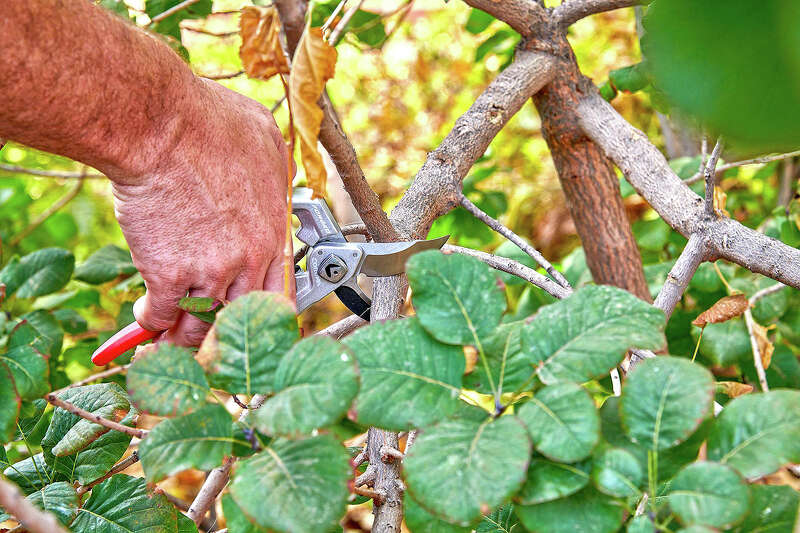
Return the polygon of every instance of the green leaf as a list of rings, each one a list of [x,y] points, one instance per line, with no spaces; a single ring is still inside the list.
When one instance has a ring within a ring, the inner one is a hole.
[[[515,511],[525,528],[532,533],[613,533],[617,531],[623,520],[624,509],[608,497],[598,492],[592,487],[588,487],[583,490],[568,497],[532,506],[516,506]]]
[[[481,61],[490,53],[501,55],[512,52],[520,38],[519,34],[509,29],[500,29],[484,41],[476,48],[475,57],[475,62]]]
[[[532,505],[547,502],[568,496],[584,488],[590,481],[591,462],[587,461],[571,465],[534,457],[530,463],[525,484],[516,497],[517,501],[524,505]]]
[[[496,507],[502,503],[521,486],[524,481],[530,454],[530,441],[524,427],[515,416],[505,416],[495,420],[487,417],[484,422],[462,419],[445,420],[437,425],[422,429],[414,445],[404,460],[404,473],[409,492],[416,501],[426,505],[428,510],[453,524],[468,526],[481,515],[482,511]]]
[[[49,428],[42,442],[43,448],[51,448],[54,456],[62,456],[74,454],[87,446],[109,429],[89,421],[60,408],[56,408]],[[58,398],[99,416],[119,422],[130,411],[130,405],[125,391],[118,385],[114,383],[103,383],[68,389],[58,395]]]
[[[666,356],[662,356],[641,361],[629,375],[622,392],[620,411],[625,431],[632,440],[657,451],[674,446],[686,440],[707,416],[711,413],[715,388],[713,376],[705,368],[686,359]]]
[[[738,533],[759,532],[777,532],[782,531],[791,532],[796,521],[800,504],[800,494],[790,486],[763,485],[751,484],[749,486],[752,499],[750,506],[750,510],[745,519],[734,531]]]
[[[198,529],[194,522],[187,516],[181,513],[176,513],[177,519],[177,533],[198,533]]]
[[[6,284],[6,298],[17,292],[18,298],[31,298],[55,292],[64,287],[71,277],[74,267],[74,257],[72,253],[66,250],[58,248],[44,248],[27,255],[21,259],[13,258],[0,273],[0,283]]]
[[[489,337],[482,341],[489,369],[493,380],[498,381],[497,386],[500,392],[512,392],[523,385],[530,376],[532,370],[528,355],[522,348],[522,336],[526,323],[521,320],[500,325]],[[466,378],[468,388],[481,392],[490,393],[491,387],[489,378],[481,361],[478,361],[473,371]]]
[[[256,524],[248,517],[245,514],[232,498],[230,494],[226,493],[222,497],[222,505],[227,527],[230,532],[241,533],[268,533],[266,529],[261,527]]]
[[[281,361],[276,372],[274,388],[278,393],[267,400],[261,408],[251,413],[249,417],[257,429],[270,436],[297,436],[311,433],[315,429],[332,424],[345,414],[358,391],[358,372],[354,358],[346,347],[329,337],[309,337],[298,342]]]
[[[4,367],[0,367],[0,444],[4,444],[13,438],[20,407],[22,402],[17,395],[13,380],[8,369]]]
[[[689,526],[685,528],[680,529],[677,533],[716,533],[718,530],[701,525],[694,524]]]
[[[733,467],[748,479],[755,479],[776,471],[785,463],[800,463],[800,391],[778,390],[765,393],[751,394],[739,397],[728,403],[717,419],[708,439],[708,458]]]
[[[48,403],[43,398],[38,398],[32,401],[24,403],[21,409],[20,418],[18,421],[18,428],[13,440],[26,440],[30,446],[35,446],[39,444],[49,423],[50,417],[50,413],[45,413]]]
[[[706,462],[698,462],[685,467],[670,483],[668,497],[670,508],[684,523],[705,525],[715,527],[727,528],[742,520],[748,511],[750,498],[747,485],[737,472],[725,465]]]
[[[426,509],[419,505],[413,498],[406,496],[404,499],[404,520],[407,526],[412,533],[471,533],[472,527],[464,527],[450,524],[429,513]]]
[[[699,349],[699,353],[717,366],[726,367],[752,360],[749,334],[742,318],[735,318],[722,323],[709,324],[705,327]],[[700,334],[700,328],[692,327],[692,336],[696,343]]]
[[[520,526],[519,521],[514,512],[514,506],[510,504],[506,504],[484,517],[476,529],[476,533],[510,533],[519,530]]]
[[[180,299],[178,306],[204,322],[212,324],[214,323],[218,312],[223,308],[220,301],[213,298],[203,297],[187,297],[189,296]]]
[[[642,467],[637,459],[632,453],[620,448],[606,448],[594,459],[592,471],[592,479],[596,487],[602,492],[611,496],[623,498],[639,494],[639,486],[642,481],[643,475]]]
[[[63,342],[63,332],[57,320],[51,312],[43,310],[36,310],[21,316],[22,321],[11,334],[8,345],[8,349],[22,345],[30,345],[41,353],[55,358],[60,354]]]
[[[206,398],[210,391],[203,369],[195,360],[192,353],[188,349],[170,344],[160,344],[155,351],[149,351],[135,359],[127,373],[127,390],[134,404],[141,411],[164,416],[171,416],[188,413],[204,405]]]
[[[221,464],[224,457],[231,454],[233,440],[231,418],[225,408],[217,404],[210,404],[190,414],[171,419],[164,420],[153,428],[139,446],[139,454],[144,472],[150,482],[157,482],[173,474],[191,468],[202,470],[209,470]]]
[[[356,37],[360,41],[372,47],[376,47],[382,44],[386,38],[385,26],[380,15],[361,10],[357,10],[353,16],[349,24],[349,29]]]
[[[273,393],[274,374],[281,358],[291,347],[299,336],[297,321],[293,308],[281,295],[257,291],[238,298],[219,313],[214,327],[205,342],[217,343],[205,365],[209,373],[211,386],[233,394]]]
[[[775,347],[770,366],[765,370],[768,384],[771,389],[784,388],[800,389],[800,362],[797,357],[788,346],[781,344]],[[747,380],[752,383],[757,383],[758,379],[754,364],[742,365],[744,373],[747,377]]]
[[[641,515],[635,517],[630,520],[626,529],[627,533],[656,533],[655,525],[648,515]]]
[[[180,10],[156,23],[154,26],[155,31],[162,34],[171,36],[180,41],[181,38],[179,25],[182,20],[187,19],[203,18],[209,15],[212,11],[212,0],[201,0]],[[181,3],[182,0],[147,0],[145,7],[145,11],[151,19],[163,13]]]
[[[663,332],[665,317],[661,311],[623,290],[608,286],[589,286],[578,290],[570,297],[540,309],[523,333],[522,344],[530,365],[543,383],[550,384],[564,381],[583,382],[603,375],[620,362],[628,349],[634,347],[652,349],[660,348],[665,342]]]
[[[151,533],[177,533],[177,519],[175,509],[165,496],[148,490],[144,479],[121,474],[117,474],[93,488],[89,499],[78,511],[78,516],[70,526],[73,531],[89,531],[96,533],[144,532]]]
[[[40,489],[54,481],[54,473],[46,464],[42,453],[40,453],[19,461],[5,468],[3,472],[4,476],[17,485],[24,494],[30,494]]]
[[[111,281],[120,276],[133,274],[137,272],[136,268],[133,264],[130,252],[113,245],[107,245],[94,253],[83,263],[76,268],[74,275],[75,279],[96,285]]]
[[[11,373],[18,396],[23,400],[32,400],[42,396],[50,390],[48,379],[48,364],[44,357],[30,346],[20,346],[10,349],[6,354],[0,354],[0,364]]]
[[[490,24],[496,19],[491,15],[481,10],[473,8],[470,12],[470,14],[466,23],[465,28],[468,32],[476,35],[482,32],[489,27]]]
[[[432,250],[413,255],[407,262],[407,274],[413,293],[413,303],[422,326],[437,340],[450,344],[467,344],[480,346],[480,339],[487,337],[499,324],[500,318],[506,307],[504,291],[498,284],[497,279],[488,266],[474,258],[458,254],[446,255],[438,251]]]
[[[461,348],[437,343],[422,327],[418,319],[410,318],[371,325],[361,328],[346,338],[345,342],[357,358],[362,384],[356,402],[355,408],[359,423],[400,430],[428,425],[453,413],[458,407],[465,359]]]
[[[518,415],[528,429],[535,449],[540,453],[553,460],[568,463],[579,461],[590,455],[600,436],[600,421],[594,402],[585,390],[576,384],[562,383],[543,388],[518,410]]]
[[[636,92],[646,87],[649,83],[649,79],[645,68],[641,62],[637,64],[609,71],[609,80],[617,90],[628,92]]]
[[[76,515],[78,506],[78,498],[75,488],[68,482],[61,481],[50,484],[37,491],[30,494],[26,498],[37,507],[55,515],[61,524],[68,525]]]
[[[88,324],[85,318],[84,318],[73,309],[65,308],[53,311],[53,316],[59,323],[62,329],[68,333],[73,334],[78,334],[86,332],[88,329]]]
[[[331,529],[344,514],[348,492],[347,484],[352,475],[349,465],[349,456],[345,448],[330,436],[324,435],[303,440],[276,439],[265,450],[250,458],[239,461],[236,465],[230,491],[235,501],[244,512],[264,528],[302,533],[314,533]]]

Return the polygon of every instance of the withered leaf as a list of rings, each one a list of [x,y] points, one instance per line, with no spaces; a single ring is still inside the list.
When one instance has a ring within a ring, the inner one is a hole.
[[[754,321],[752,323],[752,332],[757,342],[758,349],[761,359],[763,368],[766,369],[770,366],[773,352],[775,348],[773,344],[769,339],[767,333],[770,328],[765,327]]]
[[[241,10],[240,31],[242,42],[239,52],[244,69],[248,77],[266,80],[277,74],[289,74],[289,66],[280,42],[280,21],[275,7],[246,6]]]
[[[721,381],[716,383],[718,391],[732,398],[735,398],[749,393],[753,391],[753,386],[751,385],[738,382],[728,381]]]
[[[749,302],[744,294],[736,294],[724,297],[717,301],[713,306],[702,313],[692,322],[692,324],[704,328],[707,323],[720,323],[739,316],[749,307]]]
[[[327,176],[321,155],[317,149],[317,144],[323,112],[317,103],[328,79],[333,77],[338,53],[332,46],[323,40],[322,29],[307,27],[302,35],[293,59],[289,82],[289,98],[295,126],[299,134],[301,158],[306,172],[308,185],[317,197],[324,196]]]

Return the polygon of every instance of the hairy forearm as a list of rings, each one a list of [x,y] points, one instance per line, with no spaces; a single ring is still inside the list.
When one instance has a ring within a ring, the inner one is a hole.
[[[0,109],[0,136],[84,162],[104,172],[112,178],[125,181],[133,179],[179,141],[187,119],[198,112],[197,98],[203,93],[202,84],[176,54],[156,38],[85,0],[5,0],[0,18],[0,93],[4,96]]]

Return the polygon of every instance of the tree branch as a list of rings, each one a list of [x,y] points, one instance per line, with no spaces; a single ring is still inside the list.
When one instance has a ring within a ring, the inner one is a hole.
[[[480,251],[453,245],[444,245],[441,250],[446,253],[457,253],[477,258],[491,267],[516,276],[540,288],[555,298],[562,299],[567,297],[572,293],[572,289],[563,287],[540,273],[514,260]]]
[[[744,312],[744,316],[750,340],[754,365],[762,392],[768,392],[769,388],[763,364],[762,356],[754,330],[754,321],[750,307],[748,307]]]
[[[786,159],[798,156],[800,156],[800,151],[796,151],[792,152],[770,156],[764,156],[720,165],[717,169],[717,173],[723,172],[732,168],[756,164],[762,164]],[[703,178],[703,172],[698,172],[691,177],[684,180],[684,183],[688,185],[696,182]]]
[[[213,504],[220,493],[228,482],[231,468],[235,460],[233,457],[226,457],[223,461],[222,465],[211,470],[186,514],[193,521],[199,526],[208,510]]]
[[[560,27],[566,27],[571,25],[581,19],[594,14],[647,3],[648,0],[567,0],[553,10],[553,19]]]
[[[36,169],[4,164],[0,164],[0,171],[12,173],[18,173],[31,175],[41,177],[47,177],[68,179],[81,178],[88,179],[105,178],[105,175],[98,173],[73,172],[65,171],[57,171]]]
[[[669,273],[661,290],[655,300],[654,306],[662,310],[665,314],[668,320],[700,264],[708,257],[708,245],[700,234],[693,234]]]
[[[45,396],[46,401],[55,406],[63,409],[71,413],[109,429],[121,432],[141,439],[146,436],[147,431],[126,426],[117,422],[109,420],[85,410],[59,398],[53,392]]]
[[[217,74],[198,74],[198,76],[211,80],[222,80],[235,78],[240,76],[246,73],[242,70],[236,72]]]
[[[315,335],[324,336],[328,336],[338,340],[346,336],[359,327],[369,323],[362,318],[355,315],[351,315],[315,333]]]
[[[719,137],[713,149],[709,160],[704,166],[703,173],[705,181],[705,213],[709,216],[713,216],[715,212],[714,207],[714,194],[716,174],[716,169],[722,149],[722,139]]]
[[[442,142],[428,157],[412,183],[390,215],[390,220],[403,239],[424,238],[433,220],[459,205],[461,182],[476,160],[483,154],[490,143],[501,129],[529,98],[551,80],[555,72],[555,60],[550,56],[543,53],[518,49],[514,61],[490,83],[469,109],[456,122],[453,128]],[[507,2],[486,2],[499,5]]]
[[[0,476],[0,508],[4,509],[16,519],[31,533],[68,533],[66,529],[60,524],[54,515],[46,512],[38,508],[23,496],[18,487]]]
[[[724,258],[746,268],[796,288],[800,288],[800,250],[754,231],[727,217],[707,217],[703,210],[703,199],[690,190],[670,168],[665,158],[643,133],[632,126],[598,95],[590,94],[581,100],[578,109],[581,127],[605,152],[617,165],[631,184],[671,227],[687,237],[700,231],[710,246],[710,259]]]
[[[533,0],[464,0],[464,2],[474,8],[482,10],[506,23],[523,36],[528,37],[535,33],[537,27],[548,22],[549,18],[547,12],[540,4]]]
[[[781,283],[777,283],[755,293],[750,297],[749,301],[751,308],[762,298],[786,288],[786,286]]]
[[[565,277],[558,271],[544,257],[541,253],[526,242],[507,227],[481,210],[461,193],[460,198],[460,205],[492,229],[505,237],[516,245],[547,271],[551,278],[564,288],[570,289],[571,286]]]
[[[69,385],[52,393],[57,396],[60,393],[66,390],[86,385],[95,381],[127,371],[131,364],[121,366],[117,366],[95,374]]]

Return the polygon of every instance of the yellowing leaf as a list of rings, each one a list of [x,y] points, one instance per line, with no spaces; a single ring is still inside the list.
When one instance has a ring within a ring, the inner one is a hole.
[[[699,315],[692,323],[697,326],[702,327],[709,323],[716,323],[723,322],[741,315],[748,308],[749,303],[745,295],[741,294],[734,294],[736,295],[727,296],[720,299],[710,308]]]
[[[774,346],[767,336],[768,328],[761,325],[754,321],[752,322],[752,331],[753,335],[756,339],[760,356],[762,361],[762,365],[764,369],[767,369],[771,363],[771,359],[774,351]]]
[[[240,23],[240,32],[242,43],[239,52],[247,77],[265,80],[277,74],[289,74],[289,66],[280,42],[280,21],[276,9],[272,7],[247,6],[243,8]]]
[[[317,103],[328,79],[333,78],[337,56],[336,49],[324,41],[321,28],[307,27],[301,38],[294,56],[289,82],[289,92],[290,108],[293,114],[295,127],[299,133],[301,158],[306,172],[308,185],[317,197],[324,195],[327,177],[322,158],[317,149],[318,136],[323,116],[323,112]]]
[[[753,391],[753,386],[751,385],[738,382],[728,381],[722,381],[716,383],[718,392],[725,394],[731,398],[735,398],[742,395],[747,394]]]

